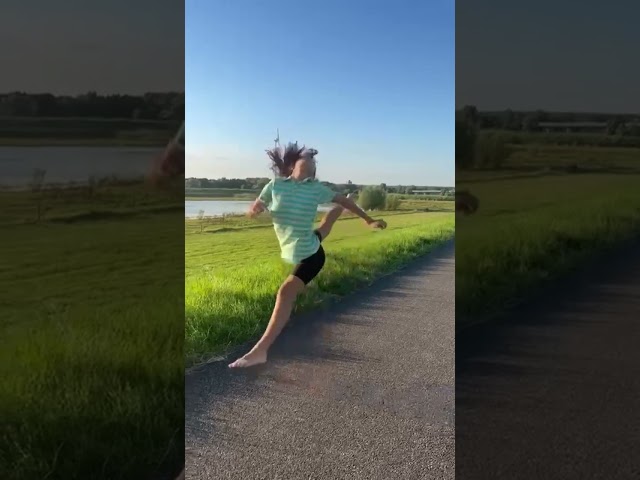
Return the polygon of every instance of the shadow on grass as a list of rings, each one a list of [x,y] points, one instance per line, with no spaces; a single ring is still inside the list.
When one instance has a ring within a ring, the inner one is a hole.
[[[161,480],[171,480],[176,474],[176,466],[184,463],[184,404],[181,392],[183,383],[179,375],[162,378],[154,371],[125,363],[115,367],[109,359],[98,360],[89,358],[82,364],[74,359],[56,358],[36,384],[29,387],[30,396],[20,395],[4,406],[8,419],[3,426],[3,435],[0,439],[0,450],[11,460],[10,469],[2,475],[2,479],[42,478],[43,472],[51,472],[54,478],[75,478],[98,479],[133,478]],[[160,416],[145,412],[163,412]]]

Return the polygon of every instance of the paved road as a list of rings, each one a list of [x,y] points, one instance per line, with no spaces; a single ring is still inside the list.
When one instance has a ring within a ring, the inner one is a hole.
[[[456,471],[460,479],[564,479],[640,479],[640,244],[635,244],[602,262],[592,265],[540,298],[510,315],[505,322],[470,330],[456,339]]]
[[[210,364],[188,375],[186,381],[186,479],[337,479],[389,480],[416,479],[454,479],[454,245],[450,243],[399,274],[385,278],[364,292],[325,311],[297,318],[276,343],[271,363],[259,370],[241,373],[229,372],[224,361]]]

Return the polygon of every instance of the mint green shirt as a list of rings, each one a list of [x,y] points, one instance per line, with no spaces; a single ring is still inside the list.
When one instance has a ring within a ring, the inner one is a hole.
[[[271,214],[275,232],[280,244],[282,258],[289,263],[296,264],[317,252],[320,246],[320,241],[313,231],[313,226],[319,204],[330,203],[336,195],[331,189],[314,179],[308,178],[302,181],[298,181],[291,178],[276,178],[267,184],[259,195],[259,199],[265,203]]]

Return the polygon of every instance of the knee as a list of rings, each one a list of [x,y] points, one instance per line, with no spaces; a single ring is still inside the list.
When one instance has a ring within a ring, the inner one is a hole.
[[[299,291],[298,287],[295,283],[288,281],[283,283],[278,292],[278,297],[281,299],[295,299]]]

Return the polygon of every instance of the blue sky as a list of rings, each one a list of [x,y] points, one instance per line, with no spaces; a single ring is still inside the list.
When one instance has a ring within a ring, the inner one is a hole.
[[[637,59],[640,42],[637,0],[619,0],[615,2],[596,0],[538,0],[534,2],[519,2],[511,0],[458,0],[456,19],[456,64],[457,68],[456,101],[458,108],[468,104],[476,105],[480,110],[528,109],[532,110],[636,113],[640,112],[640,63]]]
[[[318,149],[318,178],[335,182],[444,185],[454,185],[454,109],[455,105],[454,4],[453,0],[348,0],[305,1],[277,0],[266,2],[258,0],[191,0],[186,3],[186,43],[185,47],[187,175],[210,178],[268,176],[268,160],[263,150],[272,146],[277,127],[282,141],[295,140]]]
[[[139,94],[151,91],[184,90],[184,10],[181,3],[174,0],[151,0],[91,2],[84,0],[67,0],[60,2],[45,0],[3,0],[0,18],[0,63],[2,70],[0,77],[0,92],[23,91],[34,93],[47,92],[62,95],[76,95],[92,90],[102,94],[122,93]]]

